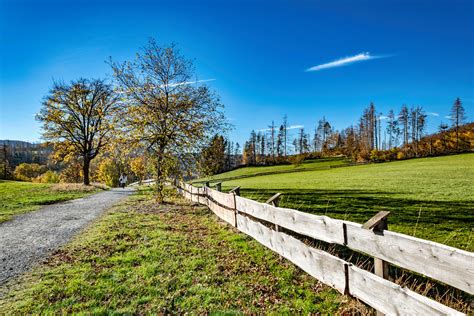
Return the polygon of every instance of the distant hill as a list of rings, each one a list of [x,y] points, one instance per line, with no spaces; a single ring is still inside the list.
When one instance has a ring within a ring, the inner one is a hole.
[[[51,146],[46,146],[45,143],[32,143],[24,141],[14,140],[0,140],[0,163],[6,161],[9,168],[13,171],[15,167],[21,163],[33,163],[46,164],[48,160],[49,155],[51,154],[52,150]]]
[[[29,148],[36,147],[41,144],[26,142],[27,141],[11,140],[0,140],[0,146],[6,145],[9,146],[17,148]]]

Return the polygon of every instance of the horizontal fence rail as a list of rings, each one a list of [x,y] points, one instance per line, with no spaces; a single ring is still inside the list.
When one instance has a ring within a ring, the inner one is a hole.
[[[387,314],[461,315],[463,314],[440,303],[402,287],[368,271],[359,268],[322,250],[311,247],[294,237],[278,230],[278,227],[318,240],[333,244],[343,245],[351,249],[442,282],[470,294],[474,294],[474,253],[429,241],[385,230],[378,232],[363,228],[360,224],[302,212],[295,210],[258,202],[238,196],[236,192],[226,193],[206,187],[195,187],[186,183],[179,183],[177,187],[179,193],[191,201],[205,205],[220,218],[265,246],[289,260],[312,276],[342,293],[349,294],[363,301],[380,312]],[[269,228],[257,220],[273,224],[275,229]]]

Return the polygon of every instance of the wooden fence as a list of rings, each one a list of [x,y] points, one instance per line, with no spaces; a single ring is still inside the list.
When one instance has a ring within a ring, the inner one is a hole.
[[[278,207],[277,198],[268,201],[274,204],[261,203],[239,196],[239,190],[227,193],[212,189],[208,186],[197,187],[181,182],[178,186],[178,192],[191,201],[206,205],[220,218],[292,262],[313,277],[343,293],[357,298],[376,309],[379,314],[400,315],[464,315],[459,312],[442,304],[389,281],[387,264],[389,263],[439,281],[468,293],[474,295],[474,253],[383,229],[384,217],[383,212],[365,225],[302,212],[292,209]],[[375,258],[375,274],[359,268],[354,265],[324,251],[309,246],[293,236],[279,230],[280,226],[293,232],[332,244],[342,245]],[[260,221],[272,224],[270,229]]]

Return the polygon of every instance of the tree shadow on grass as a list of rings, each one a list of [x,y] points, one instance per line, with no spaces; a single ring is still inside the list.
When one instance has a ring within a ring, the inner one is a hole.
[[[299,210],[305,212],[362,223],[364,223],[379,211],[390,211],[389,224],[389,229],[410,235],[446,244],[471,251],[473,250],[471,238],[474,227],[474,204],[470,201],[428,201],[395,197],[394,193],[379,191],[357,190],[346,190],[284,189],[278,191],[283,194],[280,206]],[[263,202],[277,191],[262,189],[257,190],[241,189],[242,196]]]

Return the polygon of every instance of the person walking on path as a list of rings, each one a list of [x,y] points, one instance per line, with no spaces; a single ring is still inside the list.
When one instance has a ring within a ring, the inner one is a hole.
[[[119,180],[119,186],[123,188],[125,188],[127,181],[127,176],[123,174],[121,174]]]

